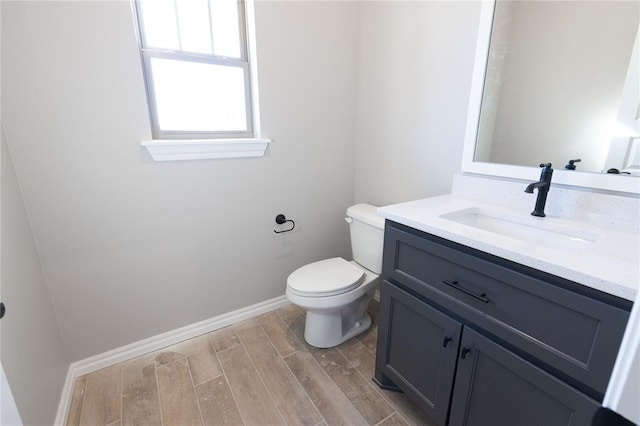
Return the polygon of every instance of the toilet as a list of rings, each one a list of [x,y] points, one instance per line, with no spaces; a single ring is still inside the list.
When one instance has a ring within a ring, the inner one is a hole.
[[[290,302],[306,310],[306,317],[304,337],[310,345],[320,348],[334,347],[367,330],[371,324],[371,319],[367,313],[367,307],[380,280],[384,233],[384,219],[377,215],[377,207],[367,204],[358,204],[348,208],[345,220],[349,222],[353,261],[348,261],[339,257],[317,261],[301,267],[290,274],[287,280],[286,295]]]

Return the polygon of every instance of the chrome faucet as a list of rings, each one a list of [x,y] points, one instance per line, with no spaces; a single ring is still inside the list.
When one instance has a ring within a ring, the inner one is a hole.
[[[539,165],[542,169],[540,181],[529,184],[524,191],[527,193],[533,193],[534,189],[538,189],[538,193],[534,209],[531,215],[541,217],[545,217],[544,210],[553,172],[552,165],[551,163],[544,163]]]

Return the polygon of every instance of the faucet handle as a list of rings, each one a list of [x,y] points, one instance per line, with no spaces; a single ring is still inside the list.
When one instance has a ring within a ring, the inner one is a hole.
[[[552,163],[541,163],[539,167],[544,168],[550,168],[552,167]]]

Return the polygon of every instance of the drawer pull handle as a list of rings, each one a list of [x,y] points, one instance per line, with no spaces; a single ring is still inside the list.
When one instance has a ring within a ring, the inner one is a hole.
[[[468,353],[469,354],[471,351],[471,349],[464,347],[463,347],[461,351],[461,359],[465,359]]]
[[[447,285],[456,289],[481,301],[485,303],[489,303],[489,299],[487,298],[485,293],[479,294],[477,294],[467,289],[466,289],[459,285],[457,281],[453,281],[443,280],[442,282]]]
[[[443,342],[443,348],[446,348],[449,342],[451,342],[453,339],[451,337],[445,336]]]

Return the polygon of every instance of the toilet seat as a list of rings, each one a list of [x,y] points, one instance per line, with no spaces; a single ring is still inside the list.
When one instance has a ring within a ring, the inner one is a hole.
[[[322,297],[333,296],[346,293],[361,285],[365,277],[365,272],[356,266],[342,258],[332,258],[311,263],[300,268],[290,274],[287,280],[288,291],[298,296],[311,297]]]

